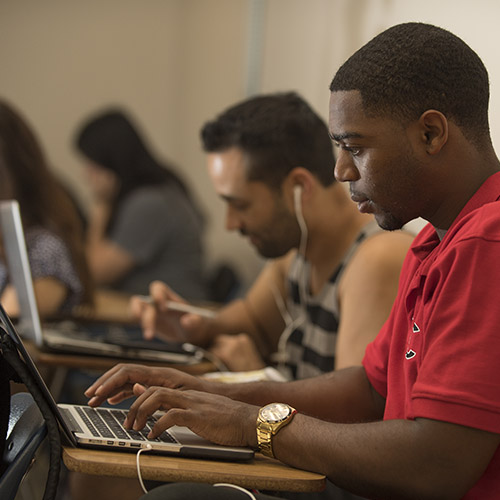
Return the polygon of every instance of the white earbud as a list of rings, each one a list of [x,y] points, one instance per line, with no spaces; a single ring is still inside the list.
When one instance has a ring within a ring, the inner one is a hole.
[[[296,214],[301,214],[302,210],[301,203],[302,189],[302,185],[298,184],[294,186],[294,191],[293,189],[294,195],[294,206]]]
[[[299,252],[304,256],[307,242],[307,236],[308,232],[306,222],[305,222],[302,210],[302,187],[300,184],[296,184],[293,189],[294,195],[294,201],[295,215],[301,231],[301,239],[300,243]]]

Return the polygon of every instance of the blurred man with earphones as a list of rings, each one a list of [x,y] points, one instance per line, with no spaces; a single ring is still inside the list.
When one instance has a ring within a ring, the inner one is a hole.
[[[295,92],[257,96],[232,106],[202,128],[201,135],[211,179],[217,193],[227,204],[226,226],[228,230],[238,230],[269,261],[243,299],[230,302],[212,319],[168,309],[167,300],[183,301],[165,283],[154,282],[150,289],[154,304],[148,304],[136,297],[132,302],[133,311],[141,319],[146,338],[160,333],[170,336],[179,331],[192,343],[207,346],[233,371],[259,369],[274,361],[286,378],[301,379],[360,363],[366,346],[376,335],[389,313],[396,294],[400,269],[405,255],[412,241],[412,235],[402,232],[382,232],[371,215],[360,213],[341,184],[334,181],[334,155],[326,124]]]

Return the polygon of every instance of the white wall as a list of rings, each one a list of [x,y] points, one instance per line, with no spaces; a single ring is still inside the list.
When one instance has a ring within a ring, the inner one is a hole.
[[[224,108],[252,93],[294,89],[300,92],[323,117],[327,119],[328,85],[337,67],[355,50],[384,28],[402,21],[423,21],[441,25],[462,37],[479,53],[489,70],[492,90],[491,126],[494,143],[500,145],[500,68],[496,61],[500,4],[495,0],[422,0],[415,2],[404,0],[143,0],[0,0],[0,95],[12,101],[28,118],[38,132],[56,171],[71,183],[84,203],[89,202],[82,176],[80,162],[70,144],[74,128],[87,113],[107,104],[123,104],[135,115],[157,153],[177,164],[200,198],[211,219],[207,240],[211,260],[227,258],[239,266],[249,282],[262,264],[251,247],[238,235],[224,230],[224,205],[215,196],[205,169],[198,136],[200,126]]]

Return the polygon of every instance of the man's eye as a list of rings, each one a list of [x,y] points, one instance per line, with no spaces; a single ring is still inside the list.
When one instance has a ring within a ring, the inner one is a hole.
[[[361,152],[361,148],[359,147],[348,146],[344,144],[338,142],[334,142],[334,146],[337,148],[347,152],[352,156],[356,156],[360,154]]]
[[[347,152],[352,156],[356,156],[360,154],[361,150],[361,148],[353,146],[347,146],[345,145],[340,147]]]
[[[247,210],[248,208],[248,204],[246,203],[232,203],[231,206],[234,210],[241,212]]]

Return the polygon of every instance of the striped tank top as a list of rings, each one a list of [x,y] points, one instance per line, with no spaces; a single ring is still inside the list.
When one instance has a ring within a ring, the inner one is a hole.
[[[334,370],[335,351],[340,315],[338,299],[338,285],[345,270],[359,246],[367,237],[382,231],[374,220],[361,230],[352,246],[348,250],[326,284],[318,294],[311,296],[309,292],[310,274],[310,263],[305,260],[302,255],[297,254],[291,264],[287,278],[287,308],[290,318],[280,340],[280,350],[285,354],[279,365],[280,370],[287,379],[301,379],[319,375]],[[299,287],[299,279],[305,284],[302,291]]]

